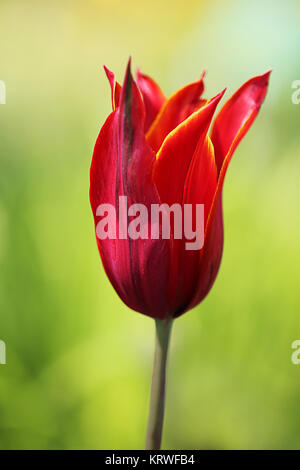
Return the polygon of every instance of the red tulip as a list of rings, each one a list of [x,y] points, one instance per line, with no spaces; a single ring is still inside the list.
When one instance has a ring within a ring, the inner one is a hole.
[[[144,204],[150,213],[152,204],[204,204],[204,246],[199,250],[186,250],[186,237],[176,239],[172,231],[170,239],[139,238],[135,239],[115,237],[96,240],[105,270],[113,286],[123,301],[134,310],[155,318],[176,317],[197,305],[207,295],[215,280],[220,265],[223,247],[222,189],[228,165],[236,148],[256,117],[267,92],[269,72],[249,80],[227,101],[216,117],[209,137],[208,132],[217,106],[225,91],[210,100],[202,99],[204,77],[182,88],[166,99],[160,88],[152,79],[138,71],[135,83],[128,65],[122,88],[116,81],[113,73],[105,68],[111,86],[113,110],[102,127],[95,146],[90,175],[90,199],[96,228],[100,218],[96,210],[100,204],[112,204],[116,209],[116,214],[120,214],[119,197],[126,196],[128,205]]]

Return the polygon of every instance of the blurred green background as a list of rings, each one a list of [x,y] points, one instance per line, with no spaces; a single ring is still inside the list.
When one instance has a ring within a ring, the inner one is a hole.
[[[227,86],[227,98],[248,78],[272,68],[270,89],[258,119],[233,158],[224,188],[225,241],[223,261],[215,286],[202,304],[176,321],[172,336],[163,447],[167,449],[280,449],[300,448],[300,367],[291,363],[291,341],[300,338],[300,238],[299,191],[300,107],[291,103],[292,82],[300,77],[300,6],[297,0],[236,2],[168,1],[65,1],[0,0],[0,79],[7,83],[7,104],[0,107],[0,337],[7,345],[7,365],[0,365],[0,449],[131,449],[143,447],[148,409],[154,337],[154,321],[130,310],[122,304],[105,276],[97,250],[88,195],[90,162],[95,139],[110,109],[110,90],[101,66],[105,63],[122,79],[128,56],[132,53],[134,64],[158,80],[167,95],[198,77],[204,68],[208,69],[206,96],[211,97]]]

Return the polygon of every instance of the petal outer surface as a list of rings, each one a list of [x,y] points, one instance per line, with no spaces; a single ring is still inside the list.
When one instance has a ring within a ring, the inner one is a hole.
[[[150,77],[146,75],[141,73],[140,70],[137,70],[137,83],[140,90],[142,94],[145,106],[146,117],[145,120],[145,131],[146,133],[155,119],[162,106],[166,100],[165,96],[157,83]]]
[[[152,149],[157,152],[162,144],[166,136],[190,115],[206,102],[200,98],[204,90],[203,75],[199,80],[188,85],[182,88],[175,93],[168,99],[165,102],[146,135],[147,140]]]
[[[226,103],[220,111],[216,118],[212,128],[211,137],[215,150],[215,154],[218,173],[220,172],[223,162],[234,140],[236,147],[245,134],[258,113],[261,105],[265,97],[267,90],[270,72],[264,74],[253,78],[242,85]],[[237,133],[239,136],[239,140],[236,139]],[[241,128],[245,132],[239,132]]]
[[[219,152],[219,165],[222,164],[219,170],[218,181],[209,216],[208,217],[205,230],[205,239],[199,266],[198,283],[194,296],[185,311],[189,310],[201,302],[208,293],[214,283],[220,266],[223,248],[224,231],[223,226],[222,203],[222,191],[226,173],[233,154],[239,143],[249,129],[255,118],[266,95],[270,71],[263,75],[250,80],[243,85],[233,97],[235,97],[234,102],[238,96],[246,90],[250,84],[252,91],[246,101],[252,103],[250,107],[250,111],[244,115],[244,119],[240,121],[240,127],[235,129],[235,135],[231,135],[231,143],[228,149],[227,148],[229,139],[222,146],[217,144],[217,148]],[[217,132],[217,128],[215,123],[213,130],[212,136],[214,135],[216,141]],[[224,108],[219,112],[227,113],[225,104]],[[227,154],[223,157],[221,152],[227,150]],[[253,104],[253,93],[255,97],[255,107]],[[224,119],[225,113],[221,117]],[[217,157],[215,162],[218,164]],[[230,101],[228,107],[231,106]]]
[[[104,69],[110,84],[111,88],[111,95],[112,107],[113,111],[116,107],[120,106],[119,105],[120,96],[121,92],[121,85],[117,82],[115,78],[115,74],[109,70],[105,65]]]
[[[110,115],[101,130],[95,146],[91,169],[90,199],[96,226],[99,220],[96,213],[98,205],[104,203],[112,204],[116,208],[117,218],[117,239],[108,239],[100,240],[97,236],[97,241],[99,250],[105,270],[113,286],[121,298],[130,308],[150,316],[162,319],[168,315],[167,292],[167,283],[169,268],[169,240],[138,239],[134,240],[129,237],[121,240],[118,236],[118,218],[120,213],[119,196],[127,196],[127,207],[135,203],[143,203],[150,214],[150,205],[160,203],[157,191],[152,181],[152,167],[155,160],[155,155],[146,142],[143,129],[144,119],[144,107],[139,90],[132,78],[129,65],[128,66],[121,94],[119,107]],[[127,224],[131,221],[126,216]]]
[[[183,199],[183,208],[187,204],[192,204],[192,215],[193,229],[196,224],[196,204],[204,204],[204,214],[203,229],[207,219],[215,192],[217,183],[217,174],[215,164],[213,147],[211,143],[210,139],[207,135],[197,148],[194,154],[185,183]],[[173,264],[177,263],[176,269],[172,268],[171,273],[177,273],[170,282],[170,294],[174,300],[173,310],[175,315],[179,312],[183,312],[193,296],[198,280],[198,268],[202,251],[201,249],[189,250],[186,249],[186,243],[191,242],[184,236],[183,240],[174,240],[174,245],[172,253]],[[198,221],[198,230],[202,229],[199,226],[200,221]],[[176,256],[173,255],[176,251]]]
[[[154,166],[153,175],[153,179],[159,193],[161,201],[170,205],[174,203],[182,203],[185,182],[194,153],[197,147],[203,143],[207,133],[216,108],[225,91],[225,90],[215,97],[198,111],[194,113],[168,135],[158,153]]]

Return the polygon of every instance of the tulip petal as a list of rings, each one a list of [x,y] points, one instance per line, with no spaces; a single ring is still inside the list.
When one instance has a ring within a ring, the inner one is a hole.
[[[157,83],[153,79],[146,75],[141,73],[142,72],[137,68],[137,83],[140,90],[143,96],[145,107],[146,114],[145,125],[145,132],[147,132],[157,115],[166,99],[165,96]]]
[[[117,82],[115,78],[115,74],[112,72],[104,65],[104,69],[110,84],[111,88],[111,92],[112,108],[113,110],[120,105],[119,104],[119,103],[121,91],[121,85]]]
[[[120,213],[119,196],[127,196],[127,203],[128,207],[135,203],[144,204],[150,214],[150,205],[160,203],[157,191],[152,183],[152,167],[155,160],[155,155],[146,142],[143,130],[145,115],[143,102],[136,84],[131,77],[130,64],[128,64],[120,99],[119,107],[110,115],[101,130],[95,146],[91,169],[90,199],[96,226],[99,220],[97,216],[97,207],[103,203],[112,204],[116,209],[118,219]],[[169,240],[135,239],[119,239],[117,229],[117,239],[97,239],[100,254],[108,277],[121,298],[129,307],[140,312],[154,317],[163,318],[168,314],[167,295],[164,287],[167,283],[169,264]]]
[[[205,214],[209,213],[212,199],[215,192],[217,182],[213,148],[207,136],[208,130],[216,108],[225,91],[224,90],[199,110],[194,113],[172,131],[166,138],[157,155],[153,173],[153,180],[158,190],[161,201],[171,206],[177,203],[182,205],[186,203],[195,204],[205,204]],[[171,261],[168,289],[168,296],[172,312],[180,312],[184,310],[194,291],[197,280],[197,267],[199,263],[200,250],[188,251],[185,244],[188,240],[184,238],[182,240],[172,239],[171,250]]]
[[[157,152],[162,144],[166,136],[190,115],[206,103],[206,101],[200,98],[204,89],[204,82],[203,84],[204,74],[199,80],[188,85],[182,88],[175,93],[168,99],[166,100],[156,118],[152,124],[147,134],[147,140],[152,149]]]
[[[204,245],[201,255],[198,271],[198,281],[196,290],[192,299],[185,311],[194,307],[203,300],[213,285],[217,275],[221,262],[223,247],[223,226],[222,203],[222,191],[226,173],[233,154],[239,143],[250,127],[254,120],[266,95],[269,76],[270,72],[250,80],[238,90],[220,112],[219,117],[219,122],[215,123],[212,136],[214,136],[217,150],[219,151],[219,162],[216,157],[216,164],[222,165],[219,171],[218,181],[211,208],[206,224]],[[231,139],[224,140],[221,146],[219,137],[224,135],[221,131],[221,123],[226,130],[225,119],[230,109],[233,111],[244,110],[248,105],[248,113],[245,111],[242,119],[242,113],[239,114],[240,120],[240,127],[236,128],[238,119],[232,119],[232,126],[227,125],[228,132],[231,133]],[[228,151],[224,157],[222,151]],[[241,107],[236,107],[238,102]]]
[[[217,175],[215,162],[214,149],[211,140],[207,134],[204,140],[204,142],[200,141],[194,153],[184,185],[183,204],[204,204],[204,225],[205,227],[210,212],[217,186]]]
[[[184,186],[192,158],[197,146],[203,143],[208,130],[216,108],[225,91],[225,89],[199,110],[194,113],[172,131],[166,138],[158,153],[154,167],[153,174],[153,178],[159,193],[161,201],[170,205],[174,203],[181,203],[183,198]]]
[[[234,94],[225,104],[217,116],[212,128],[211,138],[215,149],[215,154],[218,173],[220,172],[224,159],[230,148],[234,141],[236,147],[251,125],[258,113],[261,105],[264,100],[267,90],[270,72],[264,74],[253,78],[248,81],[238,90]]]
[[[186,204],[191,204],[193,209],[192,216],[193,227],[195,226],[196,218],[196,204],[204,204],[204,216],[203,227],[208,217],[215,192],[217,184],[217,175],[214,156],[214,150],[210,139],[207,135],[204,140],[200,142],[195,152],[186,179],[182,207],[184,208]],[[192,241],[187,239],[185,234],[183,240],[174,240],[171,259],[172,265],[170,270],[171,276],[169,282],[169,301],[172,306],[172,310],[178,314],[184,311],[189,302],[192,297],[198,282],[198,267],[201,255],[201,246],[192,250],[187,250],[187,244]],[[198,225],[197,229],[200,230],[202,226]]]
[[[195,307],[206,297],[214,283],[217,276],[221,261],[223,249],[223,243],[224,239],[223,228],[222,201],[222,195],[216,199],[214,206],[213,216],[205,233],[204,246],[200,253],[198,268],[196,289],[195,289],[194,294],[191,299],[185,310],[180,312],[177,316]]]

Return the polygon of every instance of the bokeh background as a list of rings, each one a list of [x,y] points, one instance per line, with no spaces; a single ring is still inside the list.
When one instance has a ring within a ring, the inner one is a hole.
[[[300,8],[298,0],[265,0],[208,2],[193,0],[111,1],[103,0],[65,1],[0,0],[0,77],[7,85],[7,104],[0,107],[0,337],[7,345],[7,365],[0,365],[0,449],[134,449],[143,447],[149,401],[154,335],[154,321],[130,310],[121,303],[104,274],[97,251],[88,197],[90,160],[96,136],[110,110],[110,90],[101,65],[106,63],[122,81],[128,55],[132,54],[134,64],[158,80],[166,94],[199,77],[203,69],[208,69],[206,96],[211,97],[227,86],[227,98],[248,78],[272,68],[269,93],[258,118],[233,158],[224,187],[225,238],[223,262],[215,286],[202,304],[176,321],[172,336],[163,447],[167,449],[300,449],[300,367],[291,363],[292,341],[300,338],[300,252],[299,241],[300,105],[291,104],[292,82],[300,77]]]

